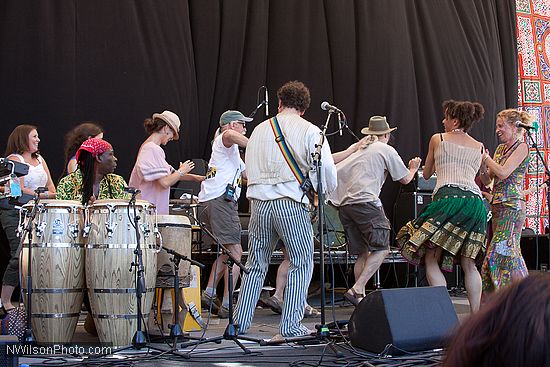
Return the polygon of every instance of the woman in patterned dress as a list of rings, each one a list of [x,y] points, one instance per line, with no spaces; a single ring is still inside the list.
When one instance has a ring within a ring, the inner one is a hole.
[[[491,209],[494,235],[488,247],[487,254],[482,265],[482,274],[483,292],[489,293],[506,286],[515,280],[523,278],[528,274],[526,265],[521,253],[520,245],[521,231],[526,218],[524,198],[522,194],[524,177],[527,171],[529,159],[529,150],[527,144],[521,141],[525,129],[516,126],[517,122],[530,125],[531,117],[527,112],[507,109],[498,113],[496,121],[496,132],[501,144],[497,148],[492,159],[487,152],[484,154],[480,177],[485,185],[493,184]]]
[[[448,100],[443,103],[444,118],[443,123],[445,132],[433,135],[430,141],[423,174],[426,179],[437,171],[437,179],[433,200],[420,214],[417,219],[407,223],[398,233],[397,240],[401,247],[402,256],[413,265],[425,264],[428,283],[432,286],[446,286],[446,280],[441,270],[451,272],[455,262],[460,262],[465,274],[465,284],[472,313],[479,309],[481,297],[481,278],[476,266],[476,261],[484,255],[487,212],[483,204],[479,187],[475,184],[475,178],[480,166],[484,151],[483,145],[468,134],[472,124],[482,119],[484,112],[483,106],[476,102]]]

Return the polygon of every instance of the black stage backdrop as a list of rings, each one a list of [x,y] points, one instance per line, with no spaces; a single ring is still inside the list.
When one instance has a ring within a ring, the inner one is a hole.
[[[393,126],[398,126],[393,143],[406,161],[416,155],[425,157],[429,136],[441,129],[441,101],[452,98],[480,101],[486,108],[486,119],[471,132],[491,149],[495,148],[494,116],[501,108],[517,106],[517,62],[514,0],[298,0],[146,0],[140,1],[118,0],[3,0],[0,4],[0,82],[0,148],[3,152],[9,132],[20,123],[32,123],[39,127],[41,150],[56,180],[62,172],[63,135],[74,125],[83,120],[96,120],[102,123],[119,159],[118,173],[128,179],[139,146],[146,136],[142,127],[143,119],[166,108],[176,112],[182,120],[181,139],[166,146],[167,160],[175,166],[180,159],[209,158],[211,141],[220,114],[227,109],[238,109],[248,114],[256,107],[258,87],[268,85],[270,114],[276,113],[276,89],[286,81],[296,79],[303,81],[311,88],[312,104],[304,117],[320,126],[327,114],[318,107],[324,99],[345,110],[351,128],[357,135],[372,114],[386,115]],[[347,147],[354,139],[347,133],[329,139],[334,151]],[[265,117],[262,108],[254,120],[256,124]],[[395,196],[394,188],[387,195],[390,202]],[[332,121],[329,130],[334,130],[336,122]]]

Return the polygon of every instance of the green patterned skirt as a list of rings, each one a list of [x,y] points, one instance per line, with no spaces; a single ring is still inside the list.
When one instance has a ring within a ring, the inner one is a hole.
[[[480,196],[474,193],[450,186],[443,186],[438,191],[429,205],[419,214],[418,218],[409,222],[401,228],[397,235],[396,239],[401,249],[402,256],[411,264],[420,265],[423,261],[427,248],[441,247],[443,251],[441,262],[441,269],[445,271],[452,271],[453,266],[459,256],[463,256],[478,260],[482,258],[486,249],[485,240],[487,225],[487,212]]]

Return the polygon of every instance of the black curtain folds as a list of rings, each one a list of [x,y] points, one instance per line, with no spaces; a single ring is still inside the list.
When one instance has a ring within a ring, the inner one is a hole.
[[[96,120],[102,123],[119,159],[118,173],[128,178],[139,146],[146,137],[142,127],[143,119],[165,109],[175,111],[182,120],[181,140],[166,145],[167,159],[173,164],[191,158],[209,158],[211,141],[221,113],[228,109],[238,109],[248,115],[263,98],[257,96],[259,86],[268,85],[270,116],[277,112],[276,89],[286,81],[298,79],[310,87],[313,102],[305,117],[320,126],[327,114],[318,107],[325,99],[345,111],[351,129],[357,134],[373,114],[386,115],[393,126],[397,126],[394,145],[406,161],[416,155],[425,156],[430,135],[441,130],[441,103],[448,98],[480,101],[486,107],[486,117],[471,133],[491,148],[495,148],[494,117],[500,109],[517,106],[517,76],[515,10],[515,0],[299,0],[170,0],[154,1],[64,0],[4,0],[0,5],[0,79],[2,87],[0,93],[0,148],[4,148],[9,132],[20,123],[33,123],[39,127],[42,152],[56,178],[62,171],[63,134],[82,120]],[[347,147],[354,139],[348,134],[329,138],[334,151]],[[255,124],[265,118],[262,108],[255,117]],[[337,124],[333,120],[328,130],[334,130]]]

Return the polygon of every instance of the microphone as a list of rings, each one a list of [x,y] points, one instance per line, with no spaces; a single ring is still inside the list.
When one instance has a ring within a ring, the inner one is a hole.
[[[525,129],[528,130],[538,130],[538,123],[536,122],[532,123],[534,124],[532,125],[525,124],[520,121],[517,121],[513,124],[517,127],[520,127]]]
[[[269,115],[269,106],[268,91],[266,86],[265,89],[265,114],[267,118]]]
[[[327,111],[331,112],[344,113],[338,108],[330,104],[326,101],[325,101],[321,103],[321,109]]]
[[[123,191],[130,194],[135,195],[139,194],[141,192],[140,190],[135,188],[136,187],[124,187]]]

